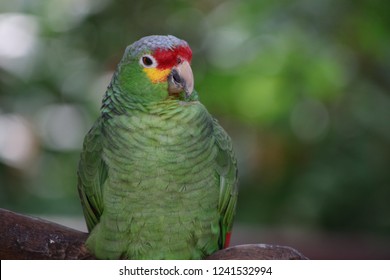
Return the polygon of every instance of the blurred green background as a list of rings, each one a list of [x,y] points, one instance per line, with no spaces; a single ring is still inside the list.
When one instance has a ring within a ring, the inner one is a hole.
[[[193,50],[193,67],[196,88],[202,101],[213,115],[217,117],[232,137],[239,162],[240,190],[234,243],[274,243],[293,246],[311,258],[390,258],[390,15],[390,2],[354,0],[240,1],[203,0],[199,1],[51,0],[0,0],[0,207],[37,216],[82,218],[81,208],[76,189],[76,170],[83,137],[99,114],[100,101],[111,76],[127,45],[143,36],[154,34],[171,34],[188,41]]]

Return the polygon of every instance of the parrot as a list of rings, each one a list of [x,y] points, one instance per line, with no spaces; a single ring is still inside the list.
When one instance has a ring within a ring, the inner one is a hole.
[[[122,58],[119,62],[103,97],[99,116],[85,137],[77,171],[78,182],[77,187],[89,235],[84,245],[97,259],[202,259],[229,245],[238,194],[238,179],[237,162],[232,146],[231,139],[219,123],[200,102],[198,93],[194,88],[194,79],[191,65],[192,51],[187,42],[172,35],[150,35],[142,38],[127,47]]]

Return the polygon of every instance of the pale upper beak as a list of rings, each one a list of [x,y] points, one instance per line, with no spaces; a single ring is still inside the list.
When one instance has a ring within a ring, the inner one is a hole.
[[[193,91],[194,87],[194,79],[193,75],[192,70],[188,61],[184,60],[183,62],[176,66],[172,68],[172,70],[168,77],[168,90],[169,94],[173,94],[174,95],[184,91],[187,98],[188,97],[189,97]]]

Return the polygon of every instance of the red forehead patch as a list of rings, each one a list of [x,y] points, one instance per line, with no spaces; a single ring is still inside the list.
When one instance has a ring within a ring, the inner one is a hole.
[[[176,65],[178,64],[178,59],[185,60],[189,62],[191,61],[192,56],[192,52],[189,46],[180,46],[178,47],[177,47],[172,50],[161,49],[157,49],[153,54],[158,63],[157,69],[166,69],[171,68]]]

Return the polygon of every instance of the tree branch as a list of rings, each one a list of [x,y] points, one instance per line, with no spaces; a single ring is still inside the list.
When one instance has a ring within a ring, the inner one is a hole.
[[[83,259],[95,259],[83,244],[88,237],[88,233],[81,232],[58,224],[41,219],[27,216],[19,214],[0,208],[0,259],[74,259],[78,260]],[[233,259],[238,260],[261,259],[265,260],[272,259],[307,259],[304,256],[293,248],[275,245],[263,244],[249,244],[236,246],[217,251],[206,259],[221,260]]]
[[[54,223],[37,218],[22,215],[4,209],[0,209],[0,259],[94,259],[85,247],[84,242],[89,234],[82,232]]]

